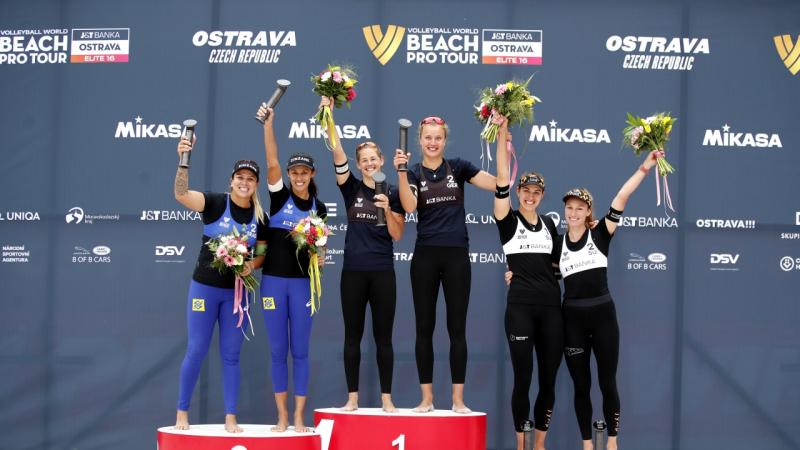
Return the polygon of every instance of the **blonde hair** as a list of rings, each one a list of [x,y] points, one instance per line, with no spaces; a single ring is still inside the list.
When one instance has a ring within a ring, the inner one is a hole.
[[[432,126],[437,126],[441,127],[444,131],[444,136],[445,140],[447,139],[449,132],[449,127],[447,123],[438,124],[436,123],[421,123],[418,128],[418,141],[421,140],[424,127],[429,125]]]
[[[265,224],[264,219],[265,213],[261,204],[260,197],[259,199],[257,188],[251,197],[251,201],[254,207],[254,214],[256,215],[258,223]]]
[[[358,162],[360,155],[361,150],[367,148],[371,148],[375,149],[376,153],[377,153],[378,157],[383,158],[383,154],[379,147],[375,142],[370,141],[366,141],[356,146],[355,150],[356,160]]]

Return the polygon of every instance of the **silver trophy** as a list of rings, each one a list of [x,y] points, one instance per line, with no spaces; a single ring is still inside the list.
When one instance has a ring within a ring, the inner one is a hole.
[[[291,84],[291,82],[282,78],[277,81],[277,86],[275,90],[272,95],[266,103],[266,107],[274,109],[287,89]],[[256,120],[263,124],[268,117],[271,112],[267,111],[264,117],[255,116]]]
[[[183,121],[184,130],[182,135],[189,140],[189,146],[194,145],[192,144],[194,133],[194,129],[197,125],[197,121],[193,119],[188,119]],[[184,152],[180,154],[179,166],[185,168],[190,168],[190,156],[191,152]]]

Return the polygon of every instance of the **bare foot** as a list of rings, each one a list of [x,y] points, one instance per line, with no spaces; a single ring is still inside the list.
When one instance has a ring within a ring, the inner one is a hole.
[[[239,426],[237,422],[236,415],[232,414],[226,414],[225,419],[225,430],[230,433],[240,433],[244,430]]]
[[[452,411],[461,414],[467,414],[472,413],[472,410],[469,408],[463,403],[459,404],[453,404],[452,409]]]
[[[294,427],[294,431],[298,433],[305,433],[309,431],[310,431],[304,424],[304,422],[302,416],[298,417],[296,415],[295,420]]]
[[[275,432],[285,432],[288,427],[288,413],[279,413],[278,421],[275,426],[271,427],[270,431]]]
[[[429,401],[423,400],[418,406],[412,409],[413,412],[418,413],[425,413],[432,412],[435,410],[434,406],[431,401]]]
[[[190,428],[189,423],[188,411],[177,410],[176,419],[176,423],[174,428],[178,430],[187,430]]]
[[[382,396],[382,410],[387,413],[394,413],[398,412],[395,406],[392,401],[390,396],[386,395],[388,396]]]
[[[346,404],[339,409],[342,411],[349,412],[354,411],[358,409],[358,393],[356,392],[354,393],[352,392],[348,394],[348,400]]]

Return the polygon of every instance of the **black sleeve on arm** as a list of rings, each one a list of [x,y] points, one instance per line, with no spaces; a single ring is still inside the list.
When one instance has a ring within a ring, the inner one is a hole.
[[[226,208],[227,196],[226,194],[210,192],[203,192],[205,199],[204,209],[202,212],[202,219],[204,224],[211,224],[218,220],[224,212]]]

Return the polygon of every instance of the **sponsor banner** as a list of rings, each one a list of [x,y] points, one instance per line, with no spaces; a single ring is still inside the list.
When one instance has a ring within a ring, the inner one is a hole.
[[[524,65],[542,65],[542,30],[481,29],[468,27],[410,27],[393,24],[388,25],[384,31],[381,26],[376,24],[362,27],[362,32],[366,43],[372,54],[381,65],[386,65],[398,52],[401,47],[405,48],[405,63],[410,64],[447,64],[466,65],[489,64]]]
[[[105,245],[98,245],[93,247],[89,251],[88,247],[74,246],[71,259],[72,263],[81,264],[102,264],[111,263],[111,248]]]
[[[780,239],[787,240],[800,240],[800,233],[796,232],[790,233],[786,233],[784,232],[779,235]]]
[[[534,124],[531,129],[529,141],[533,142],[568,143],[603,143],[610,144],[611,142],[607,129],[578,128],[563,127],[559,127],[557,121],[551,120],[548,125],[542,125]]]
[[[322,130],[321,125],[316,123],[316,119],[311,118],[306,121],[293,122],[290,128],[288,138],[291,139],[327,139],[328,135],[326,131]],[[335,126],[337,134],[340,140],[359,139],[363,139],[367,140],[371,139],[371,135],[368,126],[363,124],[359,125],[349,124],[342,125],[337,123]]]
[[[798,36],[796,40],[792,41],[792,36],[788,34],[783,34],[785,35],[774,36],[773,39],[776,49],[787,70],[793,75],[800,73],[800,36]]]
[[[92,224],[96,221],[119,221],[119,214],[88,214],[80,207],[71,207],[65,215],[65,220],[67,224]]]
[[[139,219],[141,221],[196,221],[201,220],[201,214],[198,212],[190,210],[142,210]]]
[[[106,28],[102,29],[72,29],[71,63],[127,63],[129,59],[129,42],[130,28]]]
[[[297,47],[296,32],[291,30],[262,30],[252,31],[244,30],[240,31],[222,30],[207,31],[199,30],[192,35],[192,44],[196,47],[210,47],[208,59],[209,64],[273,64],[279,62],[282,52],[288,48]]]
[[[740,269],[737,265],[740,259],[740,254],[724,253],[710,253],[709,258],[710,270],[715,271],[739,271]]]
[[[696,220],[696,226],[699,228],[709,228],[732,229],[756,229],[756,221],[752,219],[701,219]]]
[[[115,139],[142,138],[166,138],[175,139],[180,138],[183,132],[183,125],[179,123],[166,124],[164,123],[146,123],[142,117],[138,115],[131,121],[119,121],[114,134]]]
[[[0,30],[0,65],[6,64],[10,65],[23,64],[59,64],[67,62],[69,46],[69,29],[30,29]]]
[[[186,247],[185,245],[179,245],[181,246],[164,244],[162,245],[155,245],[154,254],[156,256],[155,263],[185,263],[186,261],[183,257]]]
[[[782,271],[787,272],[800,271],[800,257],[787,256],[783,256],[779,261],[779,266]]]
[[[2,244],[2,263],[29,263],[30,253],[24,244]]]
[[[40,216],[37,211],[6,211],[4,212],[0,212],[0,221],[40,221]]]
[[[542,30],[514,30],[482,29],[482,64],[542,65]]]
[[[630,271],[664,271],[668,270],[667,256],[663,253],[659,252],[654,252],[649,254],[645,257],[638,253],[629,253],[629,256],[626,269]]]
[[[796,225],[800,226],[800,211],[797,211],[795,217],[795,225]]]
[[[325,258],[325,265],[336,265],[337,261],[343,257],[344,251],[343,249],[333,248],[327,248]]]
[[[678,223],[675,217],[658,217],[636,216],[622,216],[618,225],[619,227],[642,228],[678,228]]]
[[[669,70],[688,71],[692,70],[697,58],[710,54],[709,38],[683,37],[626,36],[613,35],[606,40],[606,48],[609,52],[625,54],[621,62],[623,69],[636,70]]]
[[[775,133],[759,132],[740,132],[732,131],[730,126],[726,123],[719,130],[707,129],[705,131],[702,146],[707,147],[740,148],[782,148],[783,146],[779,134]]]
[[[506,264],[506,255],[501,251],[499,252],[469,252],[468,255],[470,262],[474,264]],[[394,261],[409,262],[413,259],[413,252],[394,252]]]
[[[324,203],[326,208],[328,218],[330,218],[337,217],[338,211],[338,206],[336,202],[326,202]]]

